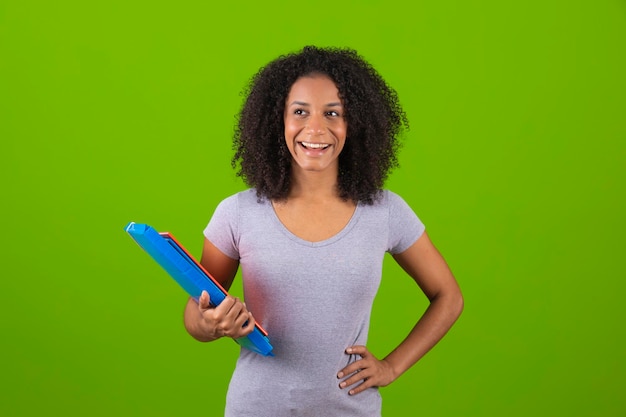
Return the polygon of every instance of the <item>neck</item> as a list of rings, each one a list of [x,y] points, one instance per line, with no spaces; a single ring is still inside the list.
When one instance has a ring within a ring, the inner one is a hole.
[[[310,171],[305,171],[292,168],[292,177],[291,188],[289,194],[289,198],[312,198],[317,199],[338,198],[337,182],[338,170],[326,170],[322,172]]]

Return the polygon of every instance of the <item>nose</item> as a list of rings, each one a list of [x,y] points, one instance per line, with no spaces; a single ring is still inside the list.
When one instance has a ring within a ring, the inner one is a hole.
[[[309,117],[307,125],[307,131],[310,135],[314,136],[323,135],[325,131],[324,124],[323,115],[314,114]]]

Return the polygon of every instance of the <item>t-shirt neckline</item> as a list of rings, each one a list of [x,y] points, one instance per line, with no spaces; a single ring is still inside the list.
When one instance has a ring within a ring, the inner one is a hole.
[[[338,232],[334,235],[326,239],[319,241],[308,241],[296,235],[287,228],[280,220],[269,198],[266,202],[267,209],[271,212],[270,216],[275,225],[286,237],[295,242],[304,246],[311,247],[320,247],[332,244],[343,238],[347,234],[348,234],[358,221],[361,210],[361,203],[357,203],[354,211],[347,224]]]

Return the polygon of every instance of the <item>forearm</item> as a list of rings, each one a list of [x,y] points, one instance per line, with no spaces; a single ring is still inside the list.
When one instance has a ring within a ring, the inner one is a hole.
[[[460,292],[452,292],[452,293],[435,297],[431,302],[428,308],[408,335],[399,346],[395,349],[384,359],[392,368],[396,379],[418,361],[441,340],[460,315],[463,308],[463,299]]]

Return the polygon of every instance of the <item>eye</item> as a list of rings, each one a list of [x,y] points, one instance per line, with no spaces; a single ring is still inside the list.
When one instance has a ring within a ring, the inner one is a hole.
[[[305,113],[307,112],[303,109],[298,108],[294,110],[293,114],[300,116],[307,114]]]
[[[326,114],[328,116],[335,117],[339,117],[340,115],[337,111],[331,110],[332,111],[327,111]]]

